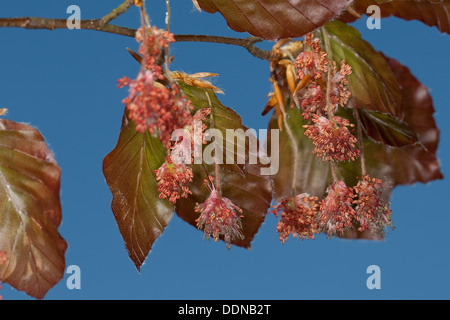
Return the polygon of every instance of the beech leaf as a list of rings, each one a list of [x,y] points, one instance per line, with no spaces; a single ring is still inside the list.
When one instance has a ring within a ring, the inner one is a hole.
[[[360,15],[366,14],[369,6],[374,5],[379,6],[381,17],[386,17],[393,16],[407,20],[417,20],[422,22],[429,26],[436,26],[441,32],[450,33],[450,0],[354,0],[352,6],[354,10]],[[344,11],[339,19],[345,22],[352,22],[356,20],[356,17],[348,12]],[[369,14],[373,13],[372,10]]]
[[[207,12],[212,13],[219,12],[223,15],[231,29],[240,32],[247,32],[257,37],[272,40],[276,40],[286,38],[300,37],[314,30],[339,15],[343,10],[351,1],[349,0],[315,0],[311,1],[303,0],[279,0],[275,1],[271,0],[197,0],[199,6]]]
[[[417,134],[418,140],[418,144],[407,146],[403,148],[391,148],[377,144],[366,143],[367,163],[370,166],[377,167],[380,174],[389,177],[395,185],[405,185],[420,182],[424,183],[443,178],[440,168],[439,161],[436,154],[439,142],[439,130],[434,119],[434,108],[432,99],[427,88],[416,79],[411,73],[409,69],[401,64],[397,60],[390,58],[386,58],[389,64],[402,88],[403,102],[403,120],[409,127],[413,131]]]
[[[402,147],[414,144],[418,142],[418,135],[405,123],[389,115],[363,109],[359,109],[361,122],[362,122],[363,128],[368,137],[369,137],[375,141],[394,147]]]
[[[143,134],[136,132],[134,122],[129,120],[124,114],[122,126],[117,144],[113,150],[106,156],[103,162],[103,172],[113,196],[111,206],[118,226],[125,243],[129,256],[139,271],[157,238],[161,235],[171,219],[173,214],[173,206],[168,200],[160,199],[156,179],[153,171],[159,168],[165,160],[166,150],[158,138],[153,136],[148,132]]]
[[[29,125],[1,119],[0,126],[0,251],[6,251],[7,262],[0,265],[0,280],[22,291],[35,298],[42,299],[51,288],[63,278],[65,267],[65,252],[67,248],[67,243],[57,231],[62,219],[61,207],[59,195],[61,171],[46,143],[39,131]]]

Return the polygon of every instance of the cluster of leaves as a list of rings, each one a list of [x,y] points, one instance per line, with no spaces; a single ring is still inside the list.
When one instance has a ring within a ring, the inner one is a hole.
[[[375,50],[349,23],[355,20],[355,15],[363,14],[369,5],[375,4],[380,7],[383,17],[392,15],[408,20],[419,20],[444,32],[450,33],[450,1],[417,0],[413,1],[343,0],[292,1],[247,0],[240,1],[196,0],[195,5],[210,13],[221,12],[232,29],[269,40],[301,37],[312,31],[324,43],[328,43],[327,54],[337,61],[345,60],[354,70],[348,77],[348,89],[352,94],[347,107],[342,109],[339,115],[353,123],[359,118],[363,129],[363,142],[367,172],[372,177],[384,178],[391,182],[390,188],[385,188],[383,197],[387,200],[394,186],[430,181],[442,178],[436,154],[440,134],[433,117],[434,109],[428,90],[412,75],[407,67]],[[314,145],[305,134],[305,122],[299,108],[286,107],[282,114],[284,121],[279,121],[280,112],[274,112],[268,124],[269,129],[281,129],[279,143],[280,163],[278,172],[272,176],[261,175],[261,164],[250,163],[249,158],[251,151],[245,143],[246,156],[243,164],[192,164],[193,178],[189,186],[190,194],[174,203],[160,197],[155,171],[165,162],[168,151],[157,135],[147,131],[136,130],[136,125],[125,109],[117,145],[104,159],[103,172],[113,196],[111,207],[131,259],[139,270],[157,238],[161,235],[175,213],[185,221],[196,227],[199,214],[195,209],[197,204],[205,202],[210,194],[203,181],[219,172],[222,194],[242,210],[242,236],[231,240],[232,245],[248,248],[266,216],[272,201],[280,202],[286,197],[294,194],[307,193],[318,198],[323,198],[332,178],[330,164],[317,159],[313,152]],[[0,125],[0,251],[5,258],[0,265],[0,280],[26,292],[33,297],[40,298],[63,277],[67,244],[57,231],[62,218],[59,198],[60,169],[40,133],[28,125],[2,119]],[[236,141],[226,141],[226,130],[246,129],[237,113],[221,103],[212,88],[180,78],[177,82],[181,92],[192,106],[192,113],[209,107],[213,120],[206,120],[205,125],[223,132],[223,146],[234,146],[229,152],[238,158]],[[289,86],[286,66],[278,62],[285,58],[286,51],[280,50],[271,57],[270,72],[272,80],[276,83],[285,107],[294,104]],[[362,176],[360,160],[336,164],[336,174],[348,185],[356,185],[358,177]],[[371,236],[354,228],[344,237],[355,238]]]

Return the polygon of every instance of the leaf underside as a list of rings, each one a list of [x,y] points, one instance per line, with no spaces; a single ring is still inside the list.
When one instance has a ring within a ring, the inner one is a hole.
[[[153,171],[159,168],[164,161],[166,155],[166,151],[159,139],[148,132],[143,134],[136,132],[134,122],[128,120],[124,114],[122,126],[117,144],[113,150],[105,157],[103,164],[103,173],[113,196],[111,207],[118,226],[125,243],[126,248],[131,259],[139,271],[157,238],[161,235],[171,219],[173,212],[173,206],[166,200],[160,199],[155,176]]]

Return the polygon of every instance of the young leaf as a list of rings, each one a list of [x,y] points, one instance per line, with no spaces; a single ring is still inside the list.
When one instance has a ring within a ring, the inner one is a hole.
[[[62,218],[59,194],[61,172],[52,153],[48,148],[41,134],[34,128],[28,125],[1,119],[0,126],[0,251],[6,251],[7,262],[0,265],[0,280],[22,291],[35,298],[42,299],[53,286],[60,281],[64,274],[65,266],[65,252],[67,248],[67,244],[58,231]]]
[[[224,153],[230,152],[231,156],[227,159],[245,159],[244,163],[224,164],[219,165],[220,184],[223,196],[229,199],[243,210],[242,227],[243,239],[235,239],[231,243],[235,245],[248,248],[264,220],[272,198],[270,176],[261,174],[260,156],[249,149],[249,142],[243,143],[241,139],[245,139],[245,133],[247,129],[242,123],[240,116],[232,110],[222,105],[212,90],[194,87],[179,82],[183,92],[192,103],[196,111],[203,108],[211,108],[211,115],[214,120],[214,128],[219,130],[224,138],[222,142]],[[194,180],[189,187],[193,194],[186,199],[179,199],[176,205],[176,212],[182,219],[194,226],[199,215],[194,209],[196,203],[202,203],[209,197],[209,192],[202,181],[207,178],[205,168],[209,175],[215,176],[214,164],[193,164]],[[228,128],[238,135],[235,140],[225,133]],[[242,147],[246,157],[238,156],[238,146]],[[250,161],[250,156],[255,156],[257,161]],[[211,121],[208,128],[212,128]],[[208,119],[204,122],[208,125]],[[227,142],[233,147],[227,146]]]
[[[286,38],[300,37],[322,25],[340,14],[345,7],[352,1],[348,0],[333,0],[297,1],[279,0],[275,1],[271,0],[246,0],[234,1],[212,0],[197,0],[200,7],[207,12],[212,13],[219,12],[223,15],[231,29],[240,32],[248,32],[254,36],[272,40],[276,40]]]
[[[332,59],[338,62],[344,59],[352,68],[352,74],[348,76],[349,84],[349,89],[352,93],[351,106],[389,114],[400,119],[402,103],[402,97],[399,86],[389,66],[381,53],[377,52],[369,43],[362,39],[360,33],[354,28],[339,21],[334,21],[326,24],[320,31],[320,36],[324,44],[324,48]],[[329,49],[326,48],[329,43]]]
[[[402,147],[414,144],[418,142],[417,134],[405,123],[389,115],[363,109],[358,109],[359,117],[361,120],[363,128],[368,137],[369,137],[375,141],[394,147]]]
[[[156,179],[153,171],[159,168],[164,161],[166,154],[166,150],[157,137],[152,136],[149,132],[142,134],[136,132],[134,123],[124,115],[122,126],[116,147],[106,156],[103,162],[103,172],[113,196],[111,207],[127,250],[131,259],[139,271],[152,247],[156,239],[161,235],[171,219],[173,212],[173,207],[169,201],[160,199]]]
[[[378,167],[380,172],[390,178],[395,185],[399,185],[412,184],[416,182],[422,182],[424,183],[443,178],[440,168],[439,161],[436,154],[439,142],[439,131],[433,116],[434,112],[433,102],[427,88],[416,79],[411,73],[408,68],[400,64],[397,60],[390,58],[386,58],[397,79],[401,86],[404,106],[403,120],[418,137],[418,143],[413,145],[402,148],[391,148],[376,144],[366,143],[367,165],[370,166]]]
[[[352,6],[357,13],[361,15],[367,14],[367,9],[372,5],[377,5],[380,9],[381,17],[395,16],[407,20],[417,20],[422,22],[429,26],[436,26],[441,32],[450,33],[450,0],[354,0]],[[352,22],[356,19],[354,15],[344,11],[339,19],[345,22]],[[369,14],[373,13],[372,10]]]

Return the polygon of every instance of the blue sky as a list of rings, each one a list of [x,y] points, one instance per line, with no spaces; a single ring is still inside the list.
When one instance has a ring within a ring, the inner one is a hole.
[[[134,39],[116,35],[84,30],[29,30],[0,28],[0,107],[9,108],[8,119],[28,123],[38,128],[45,137],[63,171],[61,194],[64,218],[59,231],[69,244],[66,256],[66,265],[78,265],[81,269],[81,290],[69,290],[66,286],[67,275],[47,294],[46,299],[448,299],[450,282],[450,211],[448,204],[450,186],[449,179],[395,188],[391,198],[395,230],[389,233],[385,242],[351,241],[321,237],[308,241],[292,239],[282,246],[275,230],[277,220],[270,214],[253,241],[251,250],[234,247],[228,251],[224,244],[204,241],[203,234],[174,215],[163,235],[157,241],[139,274],[127,254],[110,207],[111,195],[101,170],[103,157],[116,145],[124,106],[121,102],[127,92],[116,88],[116,80],[124,75],[135,77],[139,67],[124,48],[138,48]],[[450,51],[450,36],[417,22],[408,22],[391,18],[382,20],[382,30],[367,30],[364,19],[354,25],[375,48],[409,66],[414,75],[430,89],[436,110],[435,118],[442,133],[438,153],[444,176],[449,176],[450,150],[450,127],[448,123],[450,94],[450,65],[447,58]],[[221,74],[213,83],[226,92],[221,102],[239,112],[245,125],[258,130],[267,127],[268,117],[259,116],[270,88],[268,63],[253,57],[243,48],[218,44],[176,43],[171,50],[175,57],[172,67],[189,73],[205,71]],[[107,13],[121,1],[23,0],[19,2],[1,1],[0,17],[35,16],[67,18],[66,8],[73,4],[80,6],[83,19],[97,18]],[[221,16],[195,12],[190,1],[172,1],[172,31],[177,34],[186,33],[245,37],[230,30]],[[381,290],[368,290],[366,286],[366,268],[377,264],[381,269]],[[148,8],[153,23],[163,28],[165,0],[153,0]],[[137,28],[139,20],[137,8],[133,8],[117,20],[117,24]],[[6,299],[30,299],[27,295],[4,284],[0,293]],[[267,49],[274,44],[269,42],[261,45]]]

